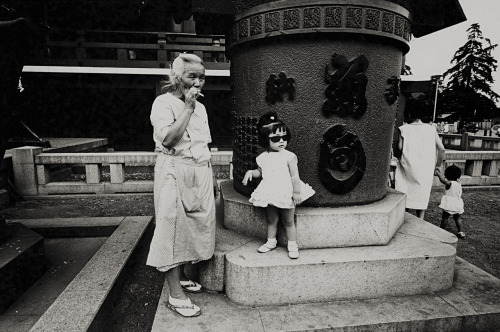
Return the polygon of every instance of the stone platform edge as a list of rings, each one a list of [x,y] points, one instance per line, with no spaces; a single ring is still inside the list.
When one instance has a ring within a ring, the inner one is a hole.
[[[115,224],[119,221],[116,229],[107,240],[73,280],[34,325],[30,331],[101,331],[102,325],[106,319],[106,310],[110,295],[116,287],[128,260],[154,217],[151,216],[110,217],[107,223],[104,218],[100,218],[97,224]],[[70,225],[85,223],[83,219],[93,219],[91,218],[63,218]],[[48,227],[56,221],[54,218],[49,220],[39,220],[38,227],[44,224]],[[33,220],[26,221],[32,228],[37,222]],[[60,221],[59,226],[63,227],[64,223]],[[93,227],[94,223],[90,223],[89,227]],[[18,218],[17,222],[24,222]]]
[[[223,293],[209,292],[189,295],[193,302],[200,306],[203,315],[188,319],[179,316],[164,305],[168,298],[168,286],[165,282],[151,332],[175,331],[180,332],[202,332],[241,331],[243,326],[245,331],[259,332],[272,331],[360,332],[373,331],[441,331],[445,332],[464,331],[497,331],[500,324],[500,280],[457,256],[453,286],[449,290],[423,295],[401,296],[359,300],[346,300],[318,303],[250,307],[234,304]]]

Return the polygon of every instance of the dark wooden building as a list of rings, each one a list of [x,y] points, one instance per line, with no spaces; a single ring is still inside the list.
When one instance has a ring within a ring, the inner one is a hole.
[[[0,7],[0,20],[5,21],[21,17],[26,18],[31,28],[22,31],[12,30],[9,34],[12,47],[3,42],[3,57],[17,57],[19,52],[27,52],[21,79],[22,87],[17,99],[16,121],[20,119],[41,137],[107,137],[115,150],[153,150],[152,129],[149,120],[150,107],[159,90],[161,80],[168,72],[171,61],[181,52],[194,53],[203,58],[207,69],[207,81],[202,102],[207,106],[214,144],[219,148],[231,148],[231,94],[230,63],[225,51],[234,15],[242,10],[271,0],[46,0],[5,0]],[[416,38],[462,21],[464,16],[457,0],[389,0],[413,11],[412,33]]]

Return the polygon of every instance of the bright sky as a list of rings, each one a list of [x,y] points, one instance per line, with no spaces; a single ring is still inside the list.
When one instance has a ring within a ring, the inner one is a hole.
[[[451,61],[456,51],[467,42],[467,30],[473,23],[479,23],[484,38],[489,38],[492,44],[499,44],[491,55],[497,60],[498,69],[493,73],[494,82],[491,89],[500,95],[500,30],[499,26],[500,16],[500,0],[459,0],[466,17],[467,21],[461,23],[423,37],[417,38],[413,38],[410,42],[410,50],[406,56],[406,64],[411,67],[412,73],[416,79],[428,79],[433,75],[441,75],[447,70],[452,67]],[[500,107],[500,101],[496,104]]]

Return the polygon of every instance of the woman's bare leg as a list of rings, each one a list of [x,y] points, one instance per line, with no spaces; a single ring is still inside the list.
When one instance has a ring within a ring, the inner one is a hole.
[[[184,300],[189,298],[185,295],[185,294],[180,284],[180,269],[185,267],[183,265],[182,266],[178,266],[171,269],[165,272],[166,274],[166,279],[169,286],[170,292],[170,296],[173,298]]]

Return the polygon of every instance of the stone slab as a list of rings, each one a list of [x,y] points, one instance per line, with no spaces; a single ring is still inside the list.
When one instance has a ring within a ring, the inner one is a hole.
[[[250,307],[233,304],[223,293],[212,293],[190,294],[191,300],[202,308],[202,316],[188,319],[180,317],[163,304],[168,298],[168,287],[164,286],[151,332],[175,331],[183,332],[249,331],[253,332],[296,331],[362,332],[371,331],[438,331],[442,332],[469,331],[497,331],[500,324],[500,280],[460,258],[456,260],[453,286],[448,290],[431,294],[396,297],[383,297],[374,299],[333,301],[322,303],[298,304],[283,306],[272,306]]]
[[[223,211],[218,210],[223,205],[217,205],[218,209],[217,217],[216,246],[214,256],[208,261],[198,263],[194,268],[188,265],[186,271],[189,277],[202,283],[207,290],[214,291],[223,291],[225,288],[225,266],[226,264],[225,255],[251,242],[257,240],[255,237],[247,236],[224,228],[222,224]],[[404,217],[405,221],[397,232],[403,234],[414,237],[426,239],[437,242],[450,245],[456,248],[458,240],[456,236],[429,223],[425,222],[411,214],[405,213]]]
[[[51,264],[46,273],[39,279],[14,303],[0,316],[0,331],[17,332],[27,332],[32,327],[69,284],[101,246],[106,241],[106,237],[94,237],[90,238],[78,238],[44,239],[47,257]]]
[[[223,212],[220,195],[216,200],[216,232],[215,251],[213,257],[209,260],[200,262],[195,265],[186,265],[185,271],[187,276],[192,279],[201,282],[206,289],[212,291],[223,291],[225,286],[225,279],[224,275],[225,269],[225,256],[227,252],[230,252],[250,242],[255,240],[254,238],[225,229],[223,225]]]
[[[9,222],[19,222],[31,229],[52,228],[80,227],[92,227],[111,226],[118,227],[125,217],[79,217],[77,218],[50,218],[28,219],[13,219]]]
[[[150,216],[129,216],[124,218],[120,225],[79,273],[36,323],[30,331],[78,331],[99,330],[95,323],[104,303],[109,300],[108,298],[117,279],[124,268],[127,261],[152,219]]]
[[[231,303],[223,293],[211,292],[205,292],[197,294],[190,294],[189,297],[202,309],[202,316],[187,319],[179,316],[165,305],[168,300],[169,289],[166,281],[160,297],[151,332],[169,332],[173,331],[180,332],[184,331],[189,332],[206,332],[210,331],[217,332],[241,331],[264,332],[260,315],[261,311]]]
[[[333,208],[329,207],[297,207],[295,211],[295,218],[297,229],[297,242],[300,248],[322,248],[345,247],[376,245],[386,245],[403,222],[406,196],[400,192],[390,189],[386,197],[380,201],[365,205]],[[232,185],[232,180],[221,182],[221,190],[224,207],[224,223],[225,227],[239,233],[259,238],[265,240],[267,236],[267,224],[264,209],[256,207],[248,202],[248,198],[236,192]],[[281,223],[278,223],[278,243],[284,247],[287,240]]]
[[[217,226],[216,233],[216,245],[214,254],[211,259],[197,263],[194,267],[190,265],[186,265],[186,275],[192,279],[197,280],[209,291],[223,291],[225,286],[225,267],[226,253],[233,251],[250,242],[255,241],[254,239]]]
[[[404,222],[399,229],[397,233],[430,240],[442,243],[451,245],[455,248],[457,247],[458,239],[455,235],[415,216],[409,213],[405,213],[404,218]]]
[[[441,240],[435,238],[438,228],[422,220],[418,221],[410,218],[415,227],[422,225],[431,233],[429,237],[423,236],[425,232],[421,231],[422,235],[418,236],[410,234],[397,233],[388,245],[341,248],[317,249],[300,250],[300,258],[296,260],[289,259],[285,248],[280,247],[266,254],[257,253],[257,248],[261,245],[261,241],[255,241],[226,254],[225,287],[226,294],[231,301],[243,305],[279,305],[330,301],[344,299],[353,299],[374,298],[384,296],[398,296],[430,293],[450,288],[453,281],[453,268],[457,251],[453,246],[447,243],[449,239],[448,235]]]
[[[77,218],[52,218],[30,219],[15,219],[9,222],[19,222],[47,238],[74,237],[110,236],[125,218],[126,217],[81,217]]]
[[[0,312],[2,312],[12,304],[42,276],[48,268],[48,263],[45,253],[44,241],[41,236],[19,223],[13,223],[6,226],[9,234],[5,242],[0,245]]]

